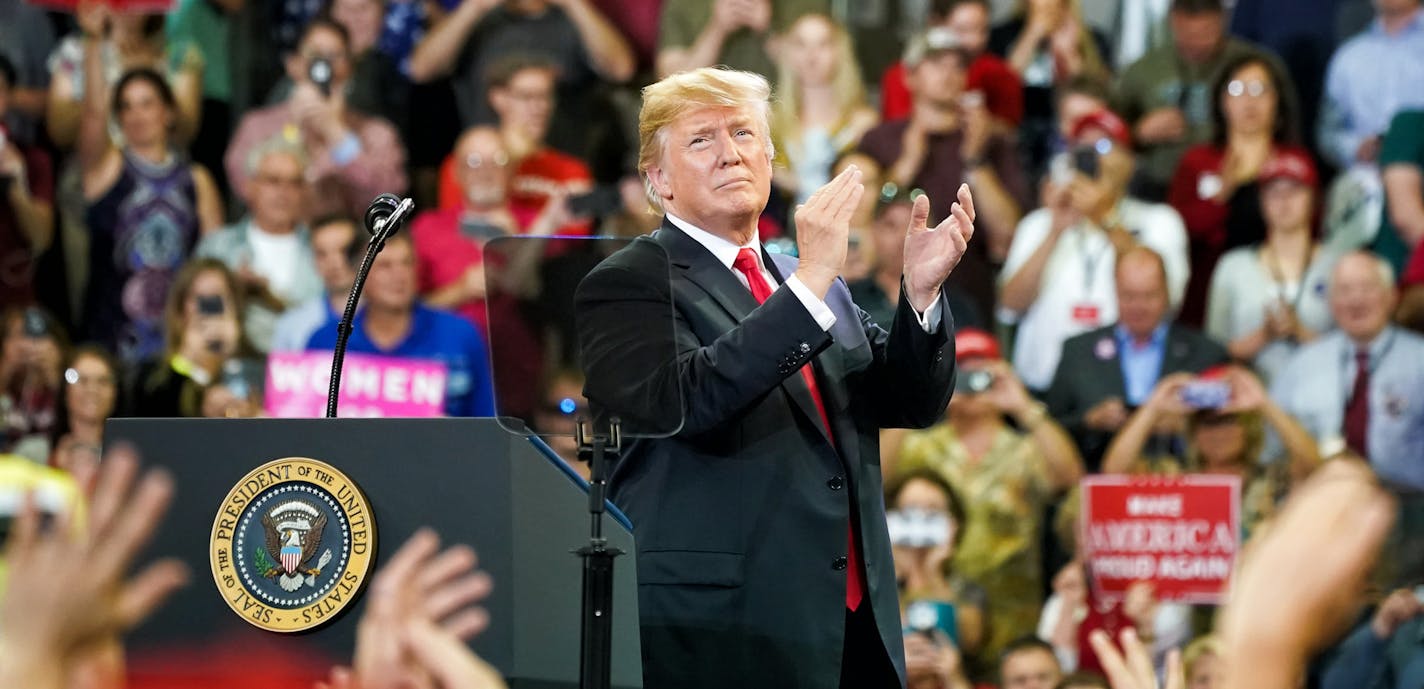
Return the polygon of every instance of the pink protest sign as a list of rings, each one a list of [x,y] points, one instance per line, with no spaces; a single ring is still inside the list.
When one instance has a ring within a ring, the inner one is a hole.
[[[340,417],[432,417],[443,416],[447,371],[442,362],[348,353],[344,363],[338,410]],[[324,416],[333,354],[329,352],[274,353],[269,356],[266,369],[265,411],[269,416],[281,418],[318,418]]]

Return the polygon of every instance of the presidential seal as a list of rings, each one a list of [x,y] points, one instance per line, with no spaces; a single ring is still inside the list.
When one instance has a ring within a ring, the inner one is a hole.
[[[219,508],[211,534],[210,563],[216,586],[230,608],[256,627],[277,632],[298,632],[328,623],[356,597],[366,579],[375,549],[375,525],[368,501],[353,481],[330,465],[307,457],[274,460],[250,472],[233,488]]]

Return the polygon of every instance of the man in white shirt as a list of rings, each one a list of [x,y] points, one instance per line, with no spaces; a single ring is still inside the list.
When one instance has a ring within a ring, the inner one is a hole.
[[[260,352],[269,351],[277,317],[290,306],[307,301],[321,293],[322,283],[317,274],[306,228],[301,221],[307,189],[305,151],[281,137],[277,137],[255,148],[248,161],[249,183],[246,189],[248,217],[205,238],[197,247],[195,254],[220,259],[236,274],[245,294],[244,330],[251,345]]]
[[[1054,160],[1046,194],[1048,206],[1029,213],[1018,225],[1001,273],[1000,320],[1018,324],[1012,363],[1028,387],[1043,392],[1051,383],[1065,339],[1114,322],[1118,319],[1114,272],[1117,253],[1139,244],[1155,250],[1165,265],[1172,311],[1180,305],[1189,273],[1187,236],[1180,216],[1169,205],[1144,202],[1127,196],[1127,186],[1134,169],[1128,125],[1109,110],[1101,110],[1081,117],[1072,128],[1073,149]]]
[[[316,270],[323,284],[322,294],[285,311],[277,320],[270,350],[274,352],[303,352],[311,336],[325,325],[340,318],[355,278],[355,272],[365,243],[357,240],[365,235],[358,230],[357,222],[344,216],[330,216],[313,221],[310,231],[310,242]]]

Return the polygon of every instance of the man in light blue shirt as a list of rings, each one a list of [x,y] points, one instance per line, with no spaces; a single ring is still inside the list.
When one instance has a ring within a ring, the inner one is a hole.
[[[322,282],[323,290],[321,294],[285,311],[276,322],[270,352],[303,352],[310,337],[324,326],[339,320],[354,281],[357,262],[364,244],[358,241],[359,236],[356,221],[344,216],[333,216],[315,221],[310,230],[310,245],[317,274]]]
[[[1368,29],[1342,45],[1331,60],[1327,73],[1318,130],[1321,153],[1336,166],[1347,167],[1355,163],[1374,164],[1379,154],[1381,139],[1394,115],[1401,110],[1424,107],[1424,16],[1420,0],[1374,0],[1378,16]]]

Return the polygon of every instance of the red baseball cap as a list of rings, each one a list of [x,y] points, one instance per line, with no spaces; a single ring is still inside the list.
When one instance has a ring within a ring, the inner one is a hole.
[[[1077,118],[1070,129],[1073,140],[1080,140],[1088,131],[1096,129],[1107,135],[1115,144],[1123,146],[1130,145],[1131,139],[1130,128],[1121,118],[1110,110],[1100,109]]]
[[[963,361],[971,359],[1001,359],[1001,352],[996,339],[989,333],[981,329],[965,327],[956,330],[955,339],[956,361]]]
[[[1262,186],[1274,181],[1282,179],[1288,179],[1314,189],[1318,187],[1318,175],[1314,164],[1308,155],[1292,150],[1276,150],[1273,154],[1262,166],[1258,174],[1258,183]]]

